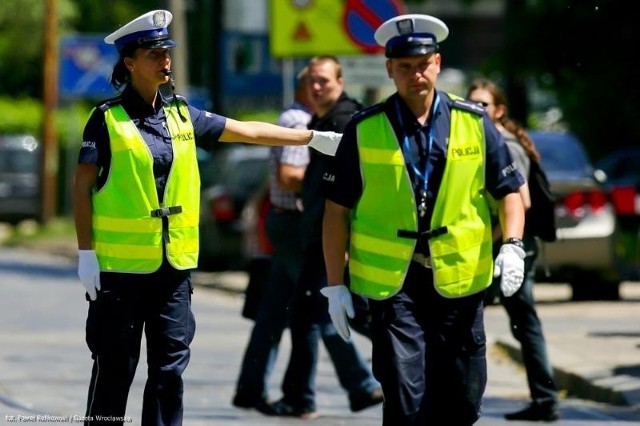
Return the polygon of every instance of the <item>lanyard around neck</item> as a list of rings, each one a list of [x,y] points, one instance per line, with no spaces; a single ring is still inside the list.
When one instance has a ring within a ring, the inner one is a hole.
[[[418,180],[422,182],[422,196],[426,197],[428,186],[429,177],[432,171],[433,167],[432,163],[429,160],[434,138],[434,132],[433,117],[438,106],[439,102],[439,96],[435,92],[434,101],[431,117],[431,122],[429,126],[428,147],[424,169],[422,172],[419,168],[420,162],[419,156],[415,159],[410,146],[409,138],[404,131],[404,126],[398,98],[396,100],[395,105],[398,118],[403,137],[403,150],[405,153]]]

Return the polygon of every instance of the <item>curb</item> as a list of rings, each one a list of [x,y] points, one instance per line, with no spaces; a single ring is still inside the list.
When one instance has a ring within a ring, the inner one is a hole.
[[[579,398],[604,403],[623,406],[630,406],[632,405],[623,392],[611,387],[601,386],[585,378],[557,366],[553,366],[555,381],[560,392],[565,391],[570,395]],[[509,343],[499,339],[494,342],[494,346],[500,350],[520,366],[523,366],[522,354],[520,349]],[[611,378],[616,374],[610,374]]]

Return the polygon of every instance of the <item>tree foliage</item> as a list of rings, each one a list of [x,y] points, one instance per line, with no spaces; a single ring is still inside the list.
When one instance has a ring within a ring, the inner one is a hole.
[[[44,39],[45,0],[0,0],[0,78],[0,96],[19,96],[40,97],[42,90],[42,79],[43,75],[42,62]],[[139,15],[158,6],[158,0],[109,0],[109,2],[100,2],[93,0],[55,0],[58,23],[58,37],[74,32],[107,33],[130,20],[132,16]]]
[[[0,5],[0,67],[0,94],[4,95],[37,97],[41,94],[43,48],[44,40],[44,28],[45,0],[1,0]],[[77,10],[72,0],[58,0],[58,17],[60,31],[65,31],[69,29],[72,21],[77,18]]]
[[[565,120],[573,131],[585,141],[592,156],[596,159],[619,146],[637,145],[640,138],[640,126],[636,125],[640,112],[640,108],[636,100],[640,94],[640,87],[637,83],[638,75],[633,57],[640,39],[640,31],[628,2],[621,0],[539,0],[535,1],[519,1],[520,7],[514,8],[506,23],[506,36],[507,44],[502,63],[509,74],[519,76],[533,76],[540,86],[555,92]]]

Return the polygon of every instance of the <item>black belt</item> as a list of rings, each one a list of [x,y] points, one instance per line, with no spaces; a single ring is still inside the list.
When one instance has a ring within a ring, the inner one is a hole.
[[[177,214],[182,212],[182,207],[180,206],[173,206],[171,207],[164,207],[152,210],[150,212],[151,217],[165,217],[173,214]]]
[[[397,230],[397,236],[401,238],[407,238],[420,239],[424,238],[427,240],[434,237],[447,233],[448,231],[447,226],[442,227],[422,232],[418,232],[405,230]]]

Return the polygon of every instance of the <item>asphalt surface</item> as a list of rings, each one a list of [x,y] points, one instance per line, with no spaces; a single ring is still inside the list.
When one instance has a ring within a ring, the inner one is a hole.
[[[626,424],[640,424],[640,282],[626,282],[621,287],[622,300],[613,302],[570,302],[570,288],[565,285],[537,285],[535,291],[539,314],[542,319],[550,357],[563,398],[577,398],[621,406],[636,420]],[[188,424],[277,424],[258,414],[244,414],[240,422],[233,421],[240,415],[229,403],[237,367],[231,370],[212,358],[211,346],[230,346],[225,357],[239,362],[238,356],[245,344],[251,322],[238,317],[248,276],[241,272],[209,273],[196,271],[193,275],[196,285],[205,289],[215,289],[217,294],[227,294],[229,300],[218,308],[226,311],[211,313],[209,305],[199,307],[198,334],[194,355],[203,358],[193,359],[189,369],[190,389],[212,385],[201,374],[225,376],[219,394],[206,403],[200,393],[196,394],[194,405],[215,407],[216,417],[208,417],[211,410],[196,413],[196,418],[201,414],[202,422],[192,421]],[[485,319],[491,355],[488,398],[493,402],[478,425],[493,425],[492,419],[514,409],[513,405],[495,407],[495,399],[506,398],[520,400],[524,405],[529,397],[521,369],[517,375],[513,373],[520,360],[520,347],[510,334],[507,318],[503,308],[497,304],[486,308]],[[380,413],[374,408],[356,416],[344,416],[345,397],[336,389],[334,374],[325,359],[319,369],[319,392],[324,400],[319,400],[319,408],[327,414],[328,424],[377,424]],[[73,376],[73,381],[66,384],[64,389],[71,393],[75,389],[73,396],[68,396],[62,405],[72,399],[82,399],[72,403],[82,407],[88,371],[86,367],[86,348],[80,344],[71,354],[74,358],[70,365],[84,364],[78,380],[76,372],[62,371]],[[73,260],[76,255],[75,245],[67,241],[54,241],[31,247],[36,250]],[[6,381],[0,380],[0,406],[15,407],[14,412],[30,413],[28,408],[19,405],[25,398],[11,399],[11,392],[2,392]],[[60,342],[60,355],[55,350],[43,356],[48,360],[54,360],[82,339],[65,331]],[[32,371],[11,373],[18,376],[31,375],[36,378],[50,375],[46,363]],[[222,325],[232,327],[228,333],[216,334],[208,343],[205,338]],[[27,308],[39,312],[48,310],[45,300]],[[32,337],[51,344],[51,337],[44,331]],[[274,372],[275,377],[281,374],[283,366],[279,365]],[[59,319],[52,317],[47,326],[56,325]],[[368,341],[358,341],[366,352]],[[9,299],[0,303],[15,307]],[[12,313],[5,324],[13,324]],[[280,392],[275,387],[274,398]],[[194,407],[185,407],[193,413]],[[283,354],[288,349],[284,343]],[[36,354],[26,354],[35,359]],[[61,399],[66,395],[53,396]]]
[[[558,386],[564,394],[599,402],[628,406],[640,412],[640,309],[640,282],[624,282],[621,287],[622,300],[610,302],[570,302],[570,289],[568,285],[556,284],[537,284],[534,290],[539,315],[542,319],[549,354],[554,370]],[[519,343],[512,337],[507,323],[504,319],[504,309],[499,305],[486,307],[485,316],[487,337],[494,346],[507,354],[517,363],[521,363],[521,352]],[[198,284],[240,294],[246,289],[247,277],[243,272],[227,273],[214,273],[194,272],[194,279]],[[544,319],[568,315],[580,318],[578,327],[574,322],[564,324]]]

